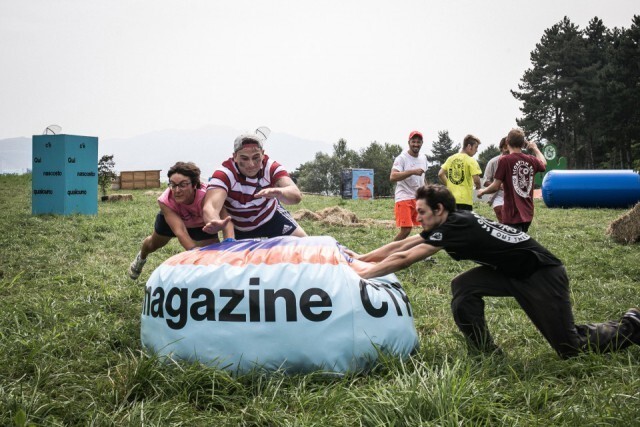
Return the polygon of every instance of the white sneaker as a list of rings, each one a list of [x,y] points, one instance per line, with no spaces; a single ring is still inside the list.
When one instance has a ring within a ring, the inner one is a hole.
[[[139,277],[146,262],[146,259],[142,259],[141,257],[141,253],[139,251],[134,260],[130,265],[128,272],[129,277],[134,280],[135,280]]]

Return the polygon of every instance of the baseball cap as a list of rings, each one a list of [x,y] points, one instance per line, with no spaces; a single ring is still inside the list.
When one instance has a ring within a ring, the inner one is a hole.
[[[260,149],[263,149],[263,143],[261,139],[257,135],[253,134],[242,134],[235,139],[234,144],[234,153],[238,151],[243,148],[243,146],[250,144],[257,144]]]
[[[408,139],[410,140],[415,137],[417,136],[421,138],[419,139],[423,139],[423,136],[421,132],[417,131],[412,131],[410,134]]]
[[[263,143],[268,137],[271,131],[268,127],[263,126],[256,129],[255,133],[248,133],[242,134],[235,139],[234,144],[234,153],[240,150],[244,145],[251,144],[257,144],[260,149],[263,149]]]

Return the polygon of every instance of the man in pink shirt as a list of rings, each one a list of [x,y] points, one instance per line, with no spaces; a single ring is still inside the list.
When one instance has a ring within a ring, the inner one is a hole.
[[[200,181],[200,169],[192,162],[178,162],[168,170],[168,187],[157,200],[161,211],[157,214],[152,234],[145,238],[140,250],[131,264],[128,271],[129,277],[134,280],[138,278],[147,259],[148,255],[165,246],[175,236],[186,251],[220,241],[217,234],[208,234],[202,230],[204,225],[203,214],[203,203],[206,193],[206,188]]]

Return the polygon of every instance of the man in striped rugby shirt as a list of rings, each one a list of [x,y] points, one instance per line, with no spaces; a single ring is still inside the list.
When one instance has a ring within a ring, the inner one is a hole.
[[[281,204],[298,204],[301,200],[302,194],[282,165],[271,159],[264,153],[263,144],[264,139],[256,134],[242,134],[234,140],[234,155],[224,162],[221,167],[214,172],[209,182],[203,206],[203,216],[205,223],[203,230],[214,235],[230,221],[234,224],[235,239],[270,237],[288,235],[303,237],[308,236]],[[227,211],[228,217],[221,219],[223,209]]]

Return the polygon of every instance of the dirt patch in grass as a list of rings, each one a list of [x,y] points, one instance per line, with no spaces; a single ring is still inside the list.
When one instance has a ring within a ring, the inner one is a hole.
[[[100,201],[107,202],[130,201],[133,201],[133,196],[130,194],[113,194],[111,195],[102,196]]]
[[[316,212],[304,209],[295,212],[293,216],[296,221],[303,220],[308,220],[321,222],[333,226],[358,227],[364,227],[373,225],[382,226],[388,228],[395,228],[395,221],[391,220],[376,220],[368,218],[362,219],[358,218],[356,214],[346,209],[336,206],[328,207]]]

